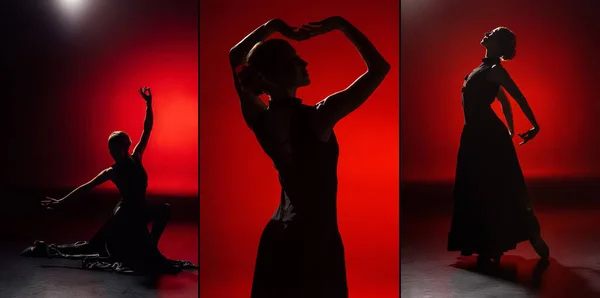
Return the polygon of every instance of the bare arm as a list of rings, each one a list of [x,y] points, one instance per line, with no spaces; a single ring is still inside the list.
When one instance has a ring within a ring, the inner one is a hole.
[[[144,127],[141,138],[138,143],[135,147],[133,151],[133,155],[137,157],[140,161],[144,152],[147,146],[153,126],[154,119],[153,115],[152,102],[152,97],[151,93],[150,88],[143,88],[145,89],[140,88],[139,91],[142,96],[146,102],[146,113],[144,123]]]
[[[42,206],[50,206],[58,204],[63,202],[66,200],[74,198],[79,197],[83,194],[88,192],[92,189],[102,184],[107,181],[112,179],[113,171],[112,167],[104,170],[91,180],[84,184],[78,187],[68,194],[62,198],[58,199],[46,198],[47,200],[42,201]]]
[[[532,124],[533,128],[522,134],[518,135],[525,140],[520,144],[522,145],[526,143],[535,137],[539,131],[539,126],[531,108],[528,103],[525,97],[516,84],[512,79],[507,71],[501,66],[494,66],[490,72],[489,77],[490,80],[497,83],[505,89],[509,94],[517,103],[523,112],[530,122]]]
[[[362,75],[348,87],[344,90],[340,91],[329,96],[317,105],[319,112],[319,120],[322,129],[326,131],[331,130],[338,121],[356,109],[365,102],[370,95],[375,91],[390,70],[390,65],[383,57],[371,42],[355,27],[347,21],[340,17],[331,17],[319,23],[310,23],[321,27],[313,27],[313,30],[317,31],[321,30],[326,31],[334,29],[339,29],[355,46],[366,63],[367,71]]]
[[[262,25],[253,31],[232,48],[230,49],[229,58],[234,80],[235,87],[240,101],[243,116],[246,123],[250,128],[260,113],[266,109],[266,104],[257,96],[244,90],[243,89],[239,82],[236,68],[246,63],[246,58],[251,49],[259,42],[263,41],[271,35],[281,30],[286,26],[284,22],[278,19],[273,19]]]
[[[540,128],[536,120],[532,110],[529,105],[525,97],[516,84],[512,79],[509,74],[504,68],[500,66],[495,66],[490,73],[490,79],[495,82],[501,85],[517,103],[523,112],[530,122],[535,128]]]
[[[497,96],[498,99],[501,104],[503,113],[506,119],[510,135],[513,136],[514,132],[514,126],[513,115],[511,105],[509,100],[507,96],[502,88],[499,88]]]

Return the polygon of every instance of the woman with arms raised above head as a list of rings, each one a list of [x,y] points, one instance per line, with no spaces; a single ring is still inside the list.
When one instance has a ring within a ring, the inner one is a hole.
[[[341,17],[331,17],[296,29],[276,18],[257,28],[230,50],[230,59],[236,89],[240,100],[243,117],[267,155],[273,160],[281,186],[280,204],[262,233],[258,249],[251,298],[273,297],[348,297],[343,243],[337,225],[337,177],[338,145],[333,129],[337,122],[360,106],[378,87],[391,67],[373,45],[357,28]],[[297,89],[310,83],[307,67],[308,63],[298,56],[295,50],[287,41],[279,39],[266,40],[272,33],[279,32],[286,37],[295,40],[304,40],[338,29],[355,45],[367,65],[367,71],[346,89],[331,95],[313,106],[303,104],[296,96]],[[265,104],[258,96],[264,93],[270,96],[269,105]]]

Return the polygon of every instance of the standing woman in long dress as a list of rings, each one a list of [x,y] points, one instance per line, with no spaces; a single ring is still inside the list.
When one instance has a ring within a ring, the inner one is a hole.
[[[294,29],[278,19],[272,20],[256,29],[230,50],[230,60],[237,92],[239,96],[243,116],[247,125],[252,129],[265,153],[272,159],[278,172],[281,186],[280,204],[262,233],[257,254],[251,298],[274,297],[348,297],[343,243],[337,225],[337,177],[338,145],[333,129],[337,122],[360,106],[377,89],[391,67],[371,43],[357,28],[341,17],[331,17],[321,21]],[[277,31],[289,39],[304,40],[334,30],[339,30],[355,45],[367,65],[367,71],[346,89],[331,95],[313,106],[305,105],[296,95],[297,88],[310,84],[307,69],[307,64],[287,41],[280,39],[264,40]],[[258,96],[264,93],[270,96],[269,105],[264,104]]]
[[[499,27],[486,34],[480,43],[486,48],[486,54],[481,64],[465,77],[462,92],[462,101],[465,123],[461,137],[454,190],[454,211],[448,245],[448,251],[461,251],[462,255],[478,254],[479,264],[499,263],[501,255],[508,250],[514,249],[519,242],[529,241],[541,259],[547,259],[549,255],[549,248],[541,236],[539,224],[529,201],[525,181],[512,140],[514,128],[510,103],[503,90],[507,91],[514,99],[533,126],[529,131],[519,135],[523,140],[519,145],[524,145],[537,135],[540,128],[527,101],[500,61],[512,59],[516,53],[516,36],[508,28]],[[498,98],[507,121],[508,129],[491,108],[491,104]]]

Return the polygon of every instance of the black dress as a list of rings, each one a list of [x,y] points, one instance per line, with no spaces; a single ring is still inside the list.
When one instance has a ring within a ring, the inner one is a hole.
[[[257,254],[251,298],[276,297],[348,297],[343,243],[337,225],[336,197],[337,193],[337,165],[339,150],[336,138],[333,133],[327,142],[321,141],[314,132],[313,127],[318,106],[303,105],[300,99],[291,99],[271,102],[268,108],[252,126],[254,132],[262,148],[273,161],[282,187],[279,206],[262,233]]]
[[[147,224],[161,207],[157,205],[146,203],[146,192],[148,176],[140,160],[134,156],[129,156],[115,163],[112,167],[114,175],[113,181],[119,190],[122,198],[114,209],[111,217],[94,236],[91,240],[62,245],[50,244],[46,245],[43,241],[36,241],[33,246],[26,249],[21,253],[22,256],[57,258],[83,259],[83,267],[89,269],[107,269],[127,273],[176,273],[184,269],[197,269],[197,266],[188,261],[179,261],[169,260],[160,253],[155,242],[150,236]]]
[[[448,243],[448,251],[461,251],[463,255],[478,254],[492,256],[500,255],[504,252],[516,248],[517,243],[531,239],[540,234],[540,227],[529,202],[525,180],[517,156],[514,145],[506,127],[491,108],[500,86],[487,80],[488,74],[493,65],[500,67],[500,60],[485,58],[482,64],[465,78],[465,84],[462,90],[462,101],[465,123],[462,133],[458,155],[454,191],[454,211]]]

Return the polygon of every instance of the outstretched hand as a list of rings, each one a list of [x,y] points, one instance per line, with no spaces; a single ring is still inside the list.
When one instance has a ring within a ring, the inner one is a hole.
[[[520,137],[524,140],[518,145],[522,145],[521,146],[525,144],[534,138],[539,132],[539,128],[535,127],[522,134],[519,134],[519,138]]]
[[[138,91],[144,100],[149,103],[152,101],[152,96],[150,88],[144,86],[144,88],[139,88]]]
[[[45,200],[42,200],[41,205],[44,207],[46,207],[46,209],[51,210],[57,207],[62,201],[63,200],[51,198],[47,196]]]

